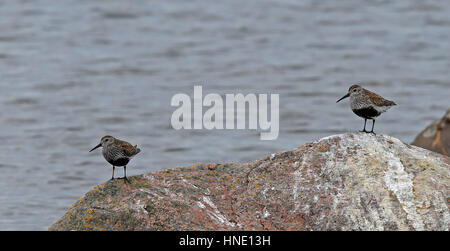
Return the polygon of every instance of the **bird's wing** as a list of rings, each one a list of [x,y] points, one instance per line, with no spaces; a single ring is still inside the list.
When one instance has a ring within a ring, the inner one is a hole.
[[[396,105],[396,103],[392,101],[384,99],[384,98],[377,94],[373,92],[366,90],[364,91],[366,92],[365,94],[370,97],[370,99],[375,105],[380,106],[391,106]]]
[[[131,157],[137,154],[137,152],[136,148],[129,143],[121,140],[117,140],[120,146],[122,147],[123,151],[126,156]]]

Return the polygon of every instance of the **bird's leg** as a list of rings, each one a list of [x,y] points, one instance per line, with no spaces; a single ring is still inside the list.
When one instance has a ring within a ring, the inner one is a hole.
[[[126,176],[126,166],[124,166],[124,175],[123,179],[127,182],[129,182],[129,181]]]
[[[375,119],[371,119],[373,120],[372,128],[370,132],[371,134],[372,132],[375,136],[377,134],[372,130],[374,129]]]
[[[114,178],[114,174],[115,166],[113,166],[112,178],[110,179],[113,180]]]
[[[363,130],[359,132],[366,132],[367,134],[366,128],[365,130],[366,124],[367,119],[365,119],[364,126]]]

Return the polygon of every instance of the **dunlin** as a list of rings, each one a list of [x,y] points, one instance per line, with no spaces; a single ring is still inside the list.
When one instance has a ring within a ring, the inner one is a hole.
[[[375,134],[373,130],[374,129],[375,119],[380,115],[396,104],[394,101],[387,100],[373,92],[367,90],[358,85],[352,85],[349,89],[347,94],[340,99],[336,101],[336,103],[350,96],[350,106],[353,112],[360,117],[365,118],[364,127],[361,132],[371,133]],[[373,122],[372,126],[372,130],[369,132],[365,130],[367,119],[371,119]]]
[[[105,136],[101,138],[100,143],[92,149],[91,148],[90,152],[100,147],[103,147],[102,152],[103,156],[107,162],[109,162],[113,167],[112,179],[114,179],[114,171],[116,166],[124,166],[124,179],[127,180],[126,173],[126,166],[132,158],[141,151],[137,146],[138,145],[133,146],[129,143],[115,138],[111,136]]]

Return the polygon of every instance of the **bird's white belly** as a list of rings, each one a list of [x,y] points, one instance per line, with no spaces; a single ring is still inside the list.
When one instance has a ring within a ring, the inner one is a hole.
[[[379,113],[383,113],[385,112],[390,108],[392,107],[390,106],[373,106],[375,110],[376,109]]]

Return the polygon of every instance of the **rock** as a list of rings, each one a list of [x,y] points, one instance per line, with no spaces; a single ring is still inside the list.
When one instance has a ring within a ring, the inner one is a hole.
[[[436,121],[430,125],[417,136],[412,144],[413,145],[417,146],[449,156],[450,150],[450,109],[448,109],[445,115],[440,119]]]
[[[349,133],[327,137],[301,146],[291,151],[276,153],[254,162],[242,164],[209,164],[166,170],[129,177],[130,183],[126,183],[122,180],[115,180],[96,186],[72,206],[63,217],[51,226],[48,230],[443,230],[448,231],[450,226],[449,202],[450,164],[448,157],[417,147],[408,145],[393,137],[360,133]]]

